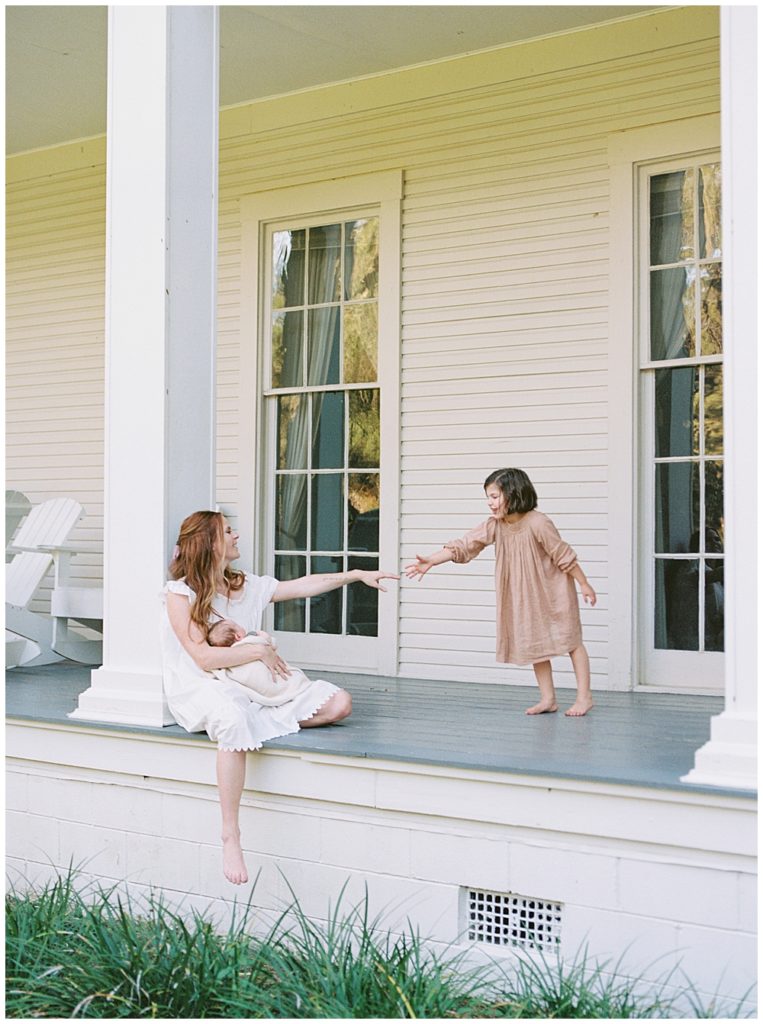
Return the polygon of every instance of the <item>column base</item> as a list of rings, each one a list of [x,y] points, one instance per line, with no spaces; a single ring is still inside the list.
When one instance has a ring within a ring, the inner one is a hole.
[[[711,739],[695,752],[695,767],[680,781],[691,784],[757,791],[757,715],[726,711],[711,720]]]
[[[67,716],[77,720],[127,725],[135,725],[159,728],[176,723],[169,710],[163,690],[162,676],[158,673],[125,672],[102,667],[91,672],[91,686],[79,696],[78,707]]]

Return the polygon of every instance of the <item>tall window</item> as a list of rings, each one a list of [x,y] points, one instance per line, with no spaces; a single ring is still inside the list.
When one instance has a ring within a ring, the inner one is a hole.
[[[724,617],[723,419],[722,396],[723,352],[722,329],[722,244],[720,228],[720,163],[700,160],[649,173],[645,184],[648,207],[644,299],[646,303],[642,350],[642,392],[646,413],[644,474],[648,504],[645,535],[650,538],[651,646],[653,653],[673,651],[701,655],[724,650]],[[661,686],[680,681],[682,670],[678,660],[664,661],[666,675],[660,679],[659,657],[651,663]],[[702,688],[710,682],[696,659],[683,658],[684,675]]]
[[[355,568],[378,569],[380,498],[380,396],[378,358],[379,216],[359,216],[312,225],[279,226],[269,230],[271,276],[269,385],[265,393],[272,433],[275,485],[273,490],[275,574],[282,581],[309,573],[339,572]],[[275,606],[275,629],[295,633],[374,636],[378,633],[378,593],[360,583],[306,601],[281,603]]]

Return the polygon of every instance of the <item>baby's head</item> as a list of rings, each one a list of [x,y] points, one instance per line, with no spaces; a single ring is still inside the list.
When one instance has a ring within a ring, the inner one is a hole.
[[[243,627],[232,620],[228,619],[221,619],[209,627],[207,631],[207,641],[210,646],[228,647],[245,636],[246,632]]]

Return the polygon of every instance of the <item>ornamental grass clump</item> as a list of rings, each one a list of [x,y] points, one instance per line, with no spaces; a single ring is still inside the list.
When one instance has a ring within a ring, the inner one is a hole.
[[[252,906],[234,907],[229,928],[220,932],[201,913],[172,911],[160,897],[150,896],[138,907],[116,889],[83,888],[73,870],[36,891],[10,892],[6,898],[6,1015],[10,1018],[251,1018],[255,1019],[314,1018],[609,1018],[686,1016],[686,997],[676,1013],[665,983],[649,990],[637,980],[615,978],[619,964],[609,973],[582,954],[570,964],[541,957],[512,960],[511,970],[489,964],[469,965],[467,951],[439,953],[428,947],[414,931],[395,936],[381,928],[379,919],[368,919],[368,898],[348,910],[342,910],[343,892],[325,923],[313,923],[295,900],[263,937],[251,933],[257,923]],[[693,1016],[739,1016],[733,1009],[707,1006],[692,996]]]

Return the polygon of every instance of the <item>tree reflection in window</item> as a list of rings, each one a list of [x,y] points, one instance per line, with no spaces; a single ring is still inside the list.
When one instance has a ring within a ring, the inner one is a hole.
[[[275,404],[275,526],[276,568],[290,578],[303,572],[337,572],[358,567],[378,567],[380,492],[380,392],[378,382],[379,217],[359,218],[272,232],[270,379],[267,401]],[[352,586],[304,603],[294,612],[277,611],[277,628],[284,630],[377,636],[377,602]]]

